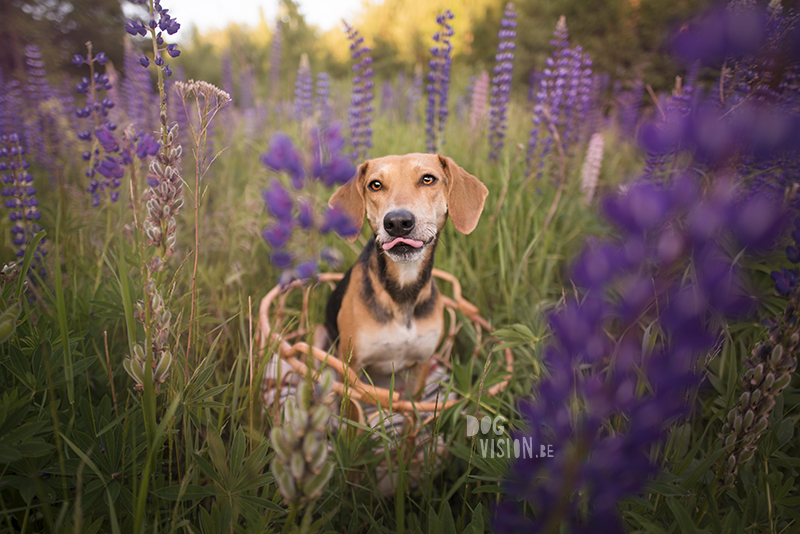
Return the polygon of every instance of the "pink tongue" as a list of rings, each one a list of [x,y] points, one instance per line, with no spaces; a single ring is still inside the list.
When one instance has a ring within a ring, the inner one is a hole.
[[[408,239],[402,237],[398,237],[388,243],[384,243],[382,246],[384,250],[388,250],[392,248],[396,245],[400,243],[406,244],[415,248],[419,248],[423,246],[423,242],[419,240]]]

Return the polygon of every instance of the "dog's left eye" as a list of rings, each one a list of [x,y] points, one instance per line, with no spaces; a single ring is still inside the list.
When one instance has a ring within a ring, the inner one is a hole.
[[[431,185],[437,181],[437,178],[431,175],[424,175],[420,180],[422,184],[427,185]]]

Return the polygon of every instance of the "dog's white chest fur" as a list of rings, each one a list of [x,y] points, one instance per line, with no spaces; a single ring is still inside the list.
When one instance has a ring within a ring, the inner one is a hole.
[[[357,340],[359,364],[369,372],[374,373],[389,374],[393,371],[398,372],[429,359],[435,350],[441,335],[442,327],[428,328],[423,332],[418,331],[416,321],[411,321],[410,326],[406,326],[405,322],[392,320],[380,327],[360,332]]]

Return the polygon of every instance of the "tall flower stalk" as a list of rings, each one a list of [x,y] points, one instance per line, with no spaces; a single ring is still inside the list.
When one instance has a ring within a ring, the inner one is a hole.
[[[295,117],[297,121],[301,126],[309,120],[313,114],[313,104],[312,100],[313,92],[313,77],[308,56],[305,52],[301,57],[296,77],[295,86]]]
[[[99,206],[101,194],[107,191],[111,202],[116,202],[119,197],[119,189],[124,172],[123,159],[121,155],[120,145],[114,134],[117,126],[109,119],[109,112],[116,104],[108,97],[103,97],[102,93],[110,90],[112,86],[108,75],[97,72],[97,66],[105,65],[107,58],[103,52],[93,55],[92,43],[88,41],[86,57],[75,54],[72,61],[75,66],[87,65],[89,69],[89,78],[85,77],[76,85],[76,92],[86,95],[84,107],[77,107],[75,113],[77,119],[89,119],[89,129],[78,131],[78,138],[91,143],[90,149],[83,152],[82,158],[89,163],[84,175],[91,180],[87,190],[92,196],[92,206]]]
[[[199,228],[200,182],[215,158],[207,162],[209,137],[212,122],[218,112],[230,103],[231,99],[229,94],[206,82],[191,80],[187,83],[181,82],[175,82],[176,93],[181,101],[181,105],[188,115],[188,100],[194,97],[197,129],[190,122],[195,164],[195,198],[194,205],[195,227],[195,238],[194,261],[192,279],[189,329],[186,354],[188,362],[191,347],[195,313],[196,299],[196,282],[200,247]]]
[[[498,35],[500,40],[495,58],[496,64],[493,71],[491,94],[491,105],[489,115],[489,143],[490,147],[489,158],[490,163],[497,160],[504,145],[505,133],[507,126],[507,118],[513,74],[513,67],[516,33],[516,15],[513,4],[509,2],[506,6],[501,23],[501,29]]]
[[[372,146],[372,131],[371,127],[374,95],[372,91],[374,86],[373,78],[372,60],[369,47],[364,45],[364,39],[357,30],[343,21],[350,42],[351,58],[354,62],[352,69],[354,74],[352,80],[351,98],[349,112],[349,122],[352,151],[351,160],[355,165],[368,158],[368,151]]]
[[[19,135],[15,133],[5,136],[0,136],[0,179],[4,185],[0,193],[5,197],[4,206],[10,210],[9,218],[13,225],[11,229],[12,243],[17,249],[15,253],[18,258],[23,258],[34,235],[43,228],[38,222],[41,218],[41,214],[38,209],[37,191],[33,186],[33,178],[27,170],[30,164],[23,158],[25,152]],[[41,277],[45,276],[43,261],[45,256],[40,242],[33,254],[33,267],[38,268]]]
[[[444,131],[448,114],[448,100],[451,70],[452,66],[452,51],[451,38],[454,34],[452,26],[448,23],[455,17],[449,9],[442,14],[438,15],[436,21],[440,28],[433,36],[435,44],[430,50],[433,57],[429,63],[430,70],[427,76],[427,83],[426,88],[427,94],[426,119],[427,147],[428,152],[435,153],[445,143]]]

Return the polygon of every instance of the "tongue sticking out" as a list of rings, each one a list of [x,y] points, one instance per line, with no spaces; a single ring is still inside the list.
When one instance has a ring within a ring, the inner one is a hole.
[[[396,245],[401,244],[405,244],[415,248],[419,248],[423,246],[423,242],[419,240],[410,239],[401,237],[398,237],[391,241],[382,245],[383,250],[388,250],[392,249]]]

